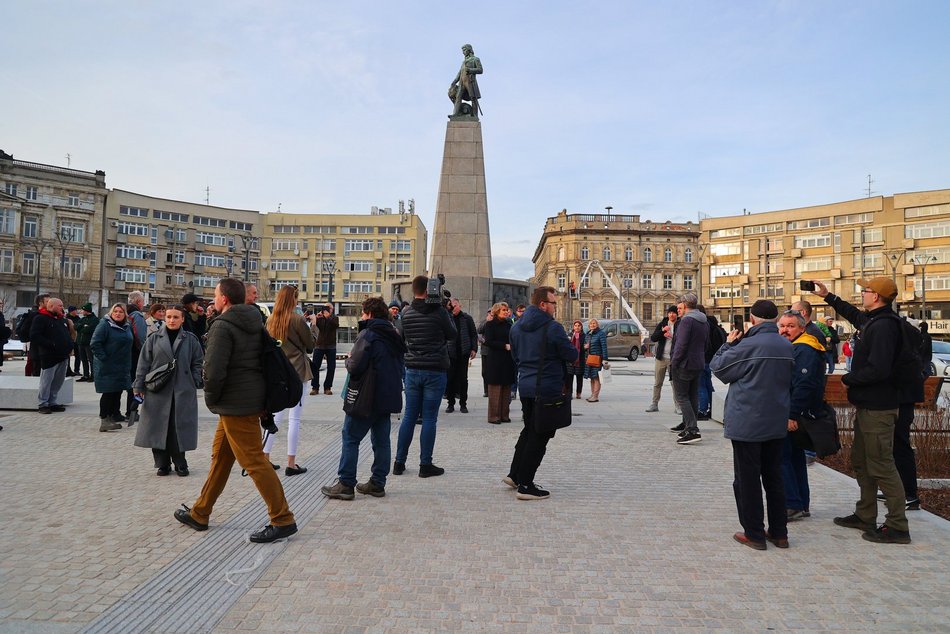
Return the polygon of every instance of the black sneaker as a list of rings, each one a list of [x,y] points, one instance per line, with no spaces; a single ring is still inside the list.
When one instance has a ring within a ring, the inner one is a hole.
[[[550,492],[539,488],[534,483],[527,485],[519,485],[516,495],[516,498],[520,500],[542,500],[550,497]]]
[[[453,413],[455,410],[454,404],[449,404],[446,409],[445,412],[446,413]]]
[[[271,463],[271,467],[272,466],[274,470],[278,470],[282,467],[279,464]]]
[[[58,404],[53,404],[55,405],[50,405],[49,408],[52,412],[65,412],[65,406]]]
[[[420,465],[419,472],[419,477],[425,478],[444,475],[446,469],[433,465],[435,464],[428,464],[426,465]]]
[[[920,510],[920,502],[919,498],[915,497],[906,499],[905,510]]]
[[[709,413],[700,413],[696,415],[697,421],[706,421],[711,420],[711,414]]]
[[[406,466],[405,463],[399,462],[394,462],[392,471],[393,475],[402,475],[405,471]]]
[[[39,414],[51,414],[53,411],[50,407],[46,406],[42,406],[37,409]]]
[[[911,543],[911,538],[909,532],[897,530],[887,526],[886,524],[882,524],[880,527],[864,532],[862,538],[868,541],[879,543],[886,543],[907,544]]]
[[[701,434],[693,432],[691,433],[686,433],[678,438],[677,444],[681,445],[694,444],[700,442],[702,438]]]
[[[852,528],[864,531],[874,531],[875,529],[874,525],[863,521],[855,514],[850,514],[852,515],[841,517],[835,517],[833,520],[834,524],[844,527]]]
[[[463,406],[460,406],[459,412],[465,414],[469,413],[469,411],[465,405],[461,405]]]
[[[376,497],[385,497],[385,487],[372,480],[370,480],[365,483],[358,483],[354,489],[361,494]]]
[[[157,471],[156,475],[159,476],[168,476],[171,472],[171,468],[167,466],[165,467],[161,467],[157,469]]]
[[[670,432],[677,433],[685,431],[685,423],[680,423],[680,424],[674,427],[670,428]]]
[[[283,526],[276,526],[268,524],[258,531],[253,533],[249,536],[250,541],[256,543],[269,543],[279,539],[286,538],[298,532],[296,523]]]
[[[183,504],[182,505],[183,509],[179,509],[174,512],[174,516],[176,520],[188,526],[197,531],[204,531],[208,530],[208,525],[200,523],[191,516],[189,507]]]

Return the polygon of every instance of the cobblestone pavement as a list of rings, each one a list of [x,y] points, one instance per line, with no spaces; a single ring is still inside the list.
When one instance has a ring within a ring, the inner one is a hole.
[[[407,473],[390,478],[385,499],[360,497],[352,502],[322,499],[318,487],[334,480],[342,414],[338,396],[313,396],[306,403],[298,461],[312,467],[306,475],[283,480],[302,529],[288,541],[264,546],[247,544],[246,535],[267,520],[253,484],[235,470],[205,533],[193,533],[170,517],[180,503],[192,504],[206,475],[215,417],[201,407],[199,450],[190,454],[191,477],[156,477],[149,452],[132,446],[133,430],[98,433],[97,397],[89,384],[76,385],[77,402],[63,414],[4,412],[0,437],[0,501],[6,528],[0,536],[0,632],[153,631],[245,631],[298,632],[461,631],[588,632],[698,630],[950,631],[950,523],[923,512],[909,513],[913,543],[909,546],[868,544],[857,531],[833,526],[832,516],[850,513],[858,490],[853,480],[817,465],[811,469],[812,517],[790,525],[791,549],[755,552],[730,539],[739,528],[731,488],[731,450],[716,422],[701,423],[703,443],[681,448],[667,429],[675,423],[667,385],[659,414],[644,414],[652,384],[651,359],[615,365],[619,371],[595,404],[575,400],[575,423],[552,440],[537,481],[553,492],[550,501],[520,502],[502,482],[520,426],[520,407],[512,408],[515,424],[487,425],[477,366],[472,367],[470,414],[441,414],[434,461],[448,470],[442,478],[417,478],[418,437],[411,451]],[[359,478],[367,478],[371,458],[364,452]],[[271,458],[284,465],[282,436]],[[6,363],[3,372],[20,373],[22,365]]]

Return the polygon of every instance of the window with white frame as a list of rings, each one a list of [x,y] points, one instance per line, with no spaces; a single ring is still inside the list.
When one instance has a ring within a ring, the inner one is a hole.
[[[805,272],[826,271],[831,269],[833,261],[831,257],[813,257],[811,258],[802,258],[795,261],[794,265],[795,275],[798,276]]]
[[[183,286],[185,281],[184,279],[185,277],[184,273],[176,273],[174,276],[174,283],[178,286]]]
[[[38,199],[38,186],[27,185],[26,188],[26,200],[35,201]]]
[[[784,259],[779,257],[774,258],[769,258],[766,269],[767,274],[779,274],[784,273]]]
[[[411,252],[411,240],[390,240],[390,250],[400,252]]]
[[[742,228],[730,228],[728,229],[715,230],[710,232],[710,239],[722,238],[727,237],[734,237],[742,235]]]
[[[375,284],[371,281],[348,281],[343,283],[343,292],[344,298],[354,294],[366,293],[370,293],[374,292]]]
[[[784,245],[783,238],[779,237],[769,238],[766,245],[768,253],[780,253],[784,252]]]
[[[272,242],[272,252],[283,251],[299,251],[299,241],[293,240],[274,239]]]
[[[630,246],[626,246],[624,252],[624,259],[629,262],[633,261],[633,248]]]
[[[234,221],[229,221],[229,228],[234,230],[246,232],[251,232],[253,228],[253,224],[249,223]]]
[[[874,269],[882,269],[884,264],[883,254],[879,252],[864,252],[863,257],[859,254],[855,254],[853,257],[853,267],[855,270]]]
[[[641,288],[645,290],[649,290],[653,289],[653,274],[643,274],[641,278]]]
[[[5,193],[11,196],[17,196],[18,187],[16,183],[7,182],[5,185]]]
[[[273,233],[278,234],[293,234],[300,233],[300,227],[295,225],[277,225],[272,227]]]
[[[374,261],[356,260],[351,260],[343,262],[343,270],[350,272],[372,272],[374,269]]]
[[[718,256],[740,255],[742,251],[741,246],[741,242],[730,242],[726,243],[710,244],[710,253],[714,256],[720,257]]]
[[[196,253],[195,258],[195,266],[220,267],[225,267],[225,260],[224,256],[220,255],[201,253]]]
[[[582,278],[580,285],[580,288],[589,288],[590,286],[590,282],[591,276],[587,275]]]
[[[830,217],[823,217],[821,218],[815,218],[789,222],[787,224],[787,229],[789,232],[793,231],[806,229],[826,227],[830,226]]]
[[[373,234],[376,227],[368,226],[345,226],[341,228],[341,234]]]
[[[922,239],[944,237],[950,236],[950,222],[943,222],[924,223],[916,224],[910,224],[905,226],[905,238]]]
[[[355,252],[366,252],[373,251],[375,243],[373,240],[345,240],[344,245],[344,253]]]
[[[602,284],[601,288],[605,289],[610,288],[610,281],[609,276],[603,275],[601,278]]]
[[[771,232],[782,231],[783,227],[783,223],[772,223],[770,224],[746,226],[743,231],[745,235],[752,235]]]
[[[412,272],[412,263],[409,261],[396,261],[393,265],[393,272],[397,274],[408,274]]]
[[[741,287],[715,287],[710,290],[711,297],[719,299],[726,298],[737,298],[741,297]]]
[[[559,292],[563,292],[566,287],[566,273],[557,273],[557,284],[556,286]]]
[[[145,283],[147,278],[147,271],[143,269],[117,268],[115,272],[115,280],[131,283]]]
[[[148,259],[151,251],[143,246],[118,244],[116,248],[116,258],[137,259]]]
[[[663,273],[663,290],[672,290],[674,287],[674,275],[669,273]]]
[[[683,289],[689,291],[694,289],[694,274],[684,274],[683,279]]]
[[[173,222],[187,223],[190,215],[177,212],[173,212],[158,210],[153,210],[153,218],[166,221]]]
[[[941,291],[950,290],[950,275],[931,275],[926,275],[926,291]],[[922,281],[920,276],[915,276],[911,278],[916,293],[922,289]]]
[[[693,261],[693,252],[691,248],[687,247],[684,251],[684,259],[686,263],[692,263]]]
[[[67,205],[73,207],[78,207],[80,204],[80,198],[78,193],[70,192],[68,194]]]
[[[78,242],[82,243],[86,241],[86,224],[82,222],[68,221],[60,221],[59,231],[59,235],[62,239],[73,242]]]
[[[883,227],[865,227],[860,230],[861,242],[865,243],[882,242],[884,241]]]
[[[270,284],[270,289],[275,292],[287,286],[295,286],[299,288],[300,284],[300,280],[272,280]]]
[[[590,301],[579,301],[580,319],[585,320],[590,319]]]
[[[309,226],[304,226],[304,233],[329,234],[336,234],[336,226],[327,226],[321,225],[317,226],[311,225]]]
[[[144,208],[133,207],[125,206],[120,206],[119,212],[121,216],[122,215],[138,217],[143,217],[147,218],[149,210]]]
[[[197,275],[193,277],[193,283],[194,287],[209,288],[213,288],[217,285],[219,278],[216,276],[201,275]]]
[[[119,221],[117,224],[117,233],[136,236],[149,236],[149,225],[126,221]]]
[[[35,216],[23,215],[23,230],[22,234],[24,238],[37,238],[39,234],[39,218]]]
[[[720,277],[734,276],[748,273],[748,263],[738,263],[716,265],[710,266],[710,282],[713,282]]]
[[[14,273],[14,251],[11,249],[2,249],[0,252],[0,273]]]
[[[611,251],[610,247],[604,247],[602,251],[602,259],[605,261],[609,261],[611,258]]]
[[[814,234],[796,235],[794,239],[795,248],[806,248],[825,247],[831,245],[831,233],[820,233]]]
[[[602,317],[605,319],[612,319],[612,315],[613,303],[609,301],[602,301]]]
[[[669,263],[673,261],[673,251],[670,247],[666,247],[664,251],[664,262],[665,262]]]
[[[867,223],[873,221],[873,214],[868,212],[866,213],[860,213],[837,216],[834,219],[835,226],[841,226],[845,225]]]
[[[586,245],[582,247],[581,252],[581,260],[585,261],[589,260],[589,249]]]
[[[185,229],[172,229],[170,228],[165,230],[165,233],[164,233],[166,240],[173,242],[187,242],[187,233]]]
[[[407,227],[400,226],[396,227],[378,227],[378,233],[383,234],[405,234]]]
[[[290,259],[275,259],[271,261],[271,269],[277,271],[299,271],[299,261]]]
[[[226,246],[227,242],[227,235],[212,232],[200,231],[196,231],[196,242],[216,246]]]
[[[652,262],[652,249],[649,247],[647,247],[643,249],[643,261],[646,262]]]
[[[5,234],[15,234],[15,210],[11,209],[0,209],[0,233]]]
[[[935,247],[937,248],[919,249],[907,252],[906,257],[906,262],[909,263],[916,261],[932,263],[946,263],[950,262],[950,247]]]
[[[193,224],[197,225],[221,228],[227,228],[227,221],[228,220],[194,215],[192,219]]]
[[[634,288],[633,287],[633,274],[627,274],[622,275],[622,287],[627,290]]]
[[[929,216],[946,214],[950,213],[950,203],[949,203],[935,205],[907,208],[905,210],[905,219],[909,219]]]
[[[85,258],[78,256],[67,256],[64,261],[65,276],[70,279],[78,279],[82,277],[85,271]]]
[[[21,273],[25,276],[31,276],[36,274],[36,265],[37,257],[36,253],[22,253],[21,268]]]

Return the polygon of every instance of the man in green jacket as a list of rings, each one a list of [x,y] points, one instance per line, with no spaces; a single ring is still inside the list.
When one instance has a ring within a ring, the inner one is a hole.
[[[76,339],[76,353],[81,365],[82,372],[80,378],[76,379],[76,382],[93,382],[92,365],[92,358],[91,342],[92,336],[99,322],[99,318],[94,314],[92,303],[86,303],[80,307],[80,312],[81,316],[76,325],[77,336]]]
[[[270,462],[265,457],[260,438],[260,419],[265,409],[266,390],[261,359],[263,326],[257,307],[245,304],[245,288],[243,282],[234,278],[223,278],[215,289],[214,306],[219,314],[209,331],[203,371],[205,401],[210,410],[220,416],[212,447],[212,460],[207,479],[197,500],[190,510],[187,506],[174,512],[176,520],[198,531],[206,531],[214,503],[225,487],[235,460],[246,470],[267,505],[270,523],[250,535],[250,541],[265,544],[297,533],[295,519],[289,508],[281,483]]]

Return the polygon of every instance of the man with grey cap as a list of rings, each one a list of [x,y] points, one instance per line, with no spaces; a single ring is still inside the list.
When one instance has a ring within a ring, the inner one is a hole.
[[[895,370],[903,337],[902,326],[891,306],[899,291],[891,277],[880,277],[856,280],[861,289],[862,311],[829,291],[823,283],[815,280],[815,293],[859,329],[851,339],[853,355],[851,371],[841,378],[847,389],[849,401],[856,409],[851,460],[860,489],[860,498],[852,515],[833,518],[836,525],[862,530],[864,539],[871,542],[907,544],[911,542],[905,510],[905,491],[893,457],[894,436],[901,399],[901,388]],[[884,524],[877,526],[877,488],[884,494],[887,511]]]
[[[724,436],[732,442],[734,466],[734,491],[739,519],[744,531],[733,534],[734,541],[758,550],[766,550],[768,541],[780,548],[788,548],[787,520],[782,472],[782,455],[790,405],[790,389],[794,359],[792,343],[779,334],[777,325],[778,311],[774,303],[760,298],[753,305],[751,311],[752,327],[744,334],[738,328],[729,333],[726,345],[722,346],[710,363],[710,368],[720,380],[729,385],[724,411]],[[768,531],[764,524],[765,514],[762,501],[763,487],[767,503]]]

